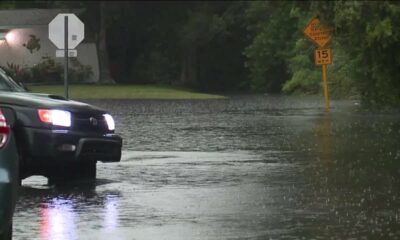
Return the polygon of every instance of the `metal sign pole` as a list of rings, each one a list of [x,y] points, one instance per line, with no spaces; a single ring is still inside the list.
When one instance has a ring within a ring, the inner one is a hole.
[[[323,84],[324,95],[325,103],[325,109],[328,113],[329,111],[329,106],[330,108],[329,99],[328,83],[327,76],[327,65],[323,64],[325,65],[322,65]]]
[[[64,31],[65,29],[64,36],[64,62],[65,60],[64,69],[64,82],[65,98],[67,99],[69,98],[68,93],[68,16],[65,16],[64,19]]]

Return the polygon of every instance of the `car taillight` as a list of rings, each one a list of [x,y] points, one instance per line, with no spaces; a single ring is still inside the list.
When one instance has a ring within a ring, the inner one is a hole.
[[[0,109],[0,149],[4,147],[8,139],[10,133],[10,129],[8,125],[5,117],[1,111]]]
[[[67,111],[59,110],[39,109],[38,108],[38,113],[39,117],[42,122],[47,123],[54,125],[68,127],[72,126],[71,125],[71,113]]]

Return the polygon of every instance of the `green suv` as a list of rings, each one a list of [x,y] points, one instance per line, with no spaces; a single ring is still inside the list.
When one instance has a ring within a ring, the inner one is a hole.
[[[0,107],[0,239],[12,239],[12,221],[17,195],[19,179],[18,174],[18,160],[17,149],[11,129],[15,121],[15,115],[12,109]]]

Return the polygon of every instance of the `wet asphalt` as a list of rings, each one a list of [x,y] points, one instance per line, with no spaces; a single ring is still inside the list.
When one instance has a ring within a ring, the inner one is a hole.
[[[322,97],[290,97],[259,95],[255,96],[235,96],[225,100],[168,101],[144,100],[86,101],[107,109],[115,116],[117,131],[124,139],[122,159],[119,163],[98,163],[97,181],[48,186],[46,177],[34,176],[23,181],[14,218],[14,239],[66,240],[81,239],[274,239],[400,239],[400,170],[400,150],[399,146],[400,116],[398,112],[372,112],[361,110],[355,101],[333,101],[330,114],[324,113]]]

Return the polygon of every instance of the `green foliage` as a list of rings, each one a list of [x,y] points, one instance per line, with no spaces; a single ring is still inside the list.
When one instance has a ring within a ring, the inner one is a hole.
[[[247,33],[245,22],[245,15],[243,10],[250,4],[246,2],[224,2],[211,9],[209,14],[211,23],[215,27],[210,27],[208,32],[203,33],[209,36],[206,43],[197,44],[198,78],[198,89],[205,91],[228,91],[240,89],[242,83],[245,79],[247,74],[244,65],[245,57],[242,53],[243,49],[249,44],[249,39],[245,38]]]
[[[274,2],[252,2],[246,13],[249,23],[256,22],[249,30],[254,37],[250,45],[245,49],[244,53],[248,59],[244,65],[250,70],[250,87],[252,90],[265,91],[280,91],[282,86],[283,82],[289,78],[287,61],[292,52],[291,50],[294,45],[297,28],[296,24],[297,20],[295,14],[290,15],[295,3],[287,2]]]
[[[49,57],[43,57],[41,62],[35,65],[31,68],[32,77],[31,81],[34,82],[53,82],[53,83],[62,81],[63,68],[62,64]]]
[[[108,30],[108,39],[111,69],[116,80],[120,82],[139,83],[162,83],[171,84],[179,78],[179,66],[181,62],[179,48],[179,33],[180,27],[185,21],[185,14],[181,7],[185,8],[190,3],[158,2],[133,2],[131,3],[125,2],[124,9],[115,7],[114,12],[117,17],[113,19]]]
[[[284,84],[282,90],[286,93],[316,94],[321,92],[321,81],[322,76],[320,68],[315,66],[314,61],[314,53],[315,47],[312,42],[303,35],[303,31],[308,23],[316,14],[312,11],[309,10],[310,6],[307,4],[303,5],[294,5],[291,10],[290,15],[296,18],[295,42],[288,51],[291,53],[288,57],[287,63],[290,72],[290,76]],[[303,11],[305,7],[309,11]]]
[[[219,95],[206,94],[193,91],[189,89],[172,87],[164,85],[153,84],[139,85],[122,85],[118,84],[114,85],[107,85],[79,84],[72,84],[69,89],[69,96],[73,99],[146,99],[225,99],[226,97]],[[62,96],[64,93],[64,88],[62,84],[57,85],[42,85],[30,86],[31,92],[44,93],[48,93]]]
[[[339,48],[348,55],[348,65],[352,67],[344,70],[351,78],[364,104],[373,106],[376,105],[399,105],[400,101],[400,73],[398,70],[400,66],[400,48],[398,42],[400,38],[400,29],[396,26],[400,26],[400,3],[391,1],[370,2],[348,1],[337,1],[328,8],[323,8],[317,5],[316,8],[321,10],[321,12],[334,17],[331,19],[324,19],[335,27],[335,37],[338,43]]]
[[[318,93],[320,89],[321,75],[321,74],[314,70],[310,69],[303,69],[295,72],[292,76],[291,80],[286,82],[283,87],[283,91],[287,93],[291,93],[312,94]]]
[[[142,83],[159,83],[189,86],[191,80],[198,89],[205,90],[221,90],[236,89],[244,77],[244,57],[241,52],[247,44],[245,39],[246,30],[242,20],[243,8],[249,3],[241,2],[192,2],[135,2],[130,13],[125,16],[130,18],[127,25],[127,19],[123,17],[117,20],[110,31],[111,46],[110,51],[111,66],[118,75],[117,79],[123,79],[127,82]],[[128,28],[133,34],[125,33],[124,37],[116,38]],[[186,77],[182,77],[182,72],[189,72]],[[133,21],[135,24],[128,24]]]
[[[143,83],[144,79],[146,83],[160,83],[167,84],[171,83],[174,77],[172,73],[173,73],[176,68],[176,63],[173,61],[171,62],[166,53],[160,50],[153,50],[147,54],[143,54],[139,56],[131,67],[132,75],[136,75],[139,80],[140,78]]]
[[[400,105],[400,44],[400,1],[351,1],[339,0],[337,1],[250,1],[160,2],[146,1],[109,3],[107,22],[107,42],[111,68],[113,75],[117,81],[131,83],[154,83],[192,85],[198,89],[206,91],[250,90],[264,92],[304,93],[309,94],[321,93],[321,68],[314,65],[313,53],[316,46],[303,36],[303,29],[312,17],[319,16],[320,20],[334,29],[332,41],[329,46],[333,49],[333,64],[328,66],[328,78],[331,96],[344,97],[359,97],[367,105]],[[30,76],[30,81],[62,81],[63,67],[50,59],[45,59],[30,70],[23,67],[9,66],[15,77]],[[38,6],[46,8],[54,6],[87,7],[86,18],[91,20],[91,28],[95,37],[99,22],[98,3],[41,2],[37,1],[31,3],[15,1],[11,4],[1,3],[0,8]],[[82,65],[75,64],[72,59],[71,64],[71,78],[75,81],[82,81],[90,76],[92,70]]]
[[[341,47],[335,39],[332,45],[333,53],[333,57],[332,64],[327,66],[328,72],[329,90],[331,96],[339,98],[358,98],[359,94],[357,90],[357,85],[352,76],[354,71],[357,71],[360,59],[356,57],[354,58],[349,55],[348,52]]]
[[[180,29],[180,40],[182,45],[190,47],[204,45],[208,43],[215,37],[222,34],[226,33],[227,24],[223,18],[220,14],[215,13],[216,7],[209,3],[202,3],[204,4],[199,4],[194,8],[188,10],[188,20]]]
[[[0,10],[13,9],[15,9],[16,3],[15,1],[1,1],[0,4]]]
[[[3,65],[2,69],[4,69],[8,75],[12,77],[15,81],[20,82],[24,82],[25,79],[30,77],[30,73],[27,67],[21,67],[21,65],[16,64],[7,62],[7,66],[5,68]]]
[[[83,64],[79,62],[77,58],[70,58],[69,62],[70,62],[72,68],[69,68],[69,79],[71,79],[71,82],[84,82],[88,80],[93,74],[93,71],[91,66],[89,65],[83,65]]]
[[[320,92],[321,86],[321,70],[314,65],[314,61],[313,56],[314,52],[314,48],[310,42],[304,38],[299,38],[296,42],[295,46],[293,50],[294,54],[289,60],[289,68],[292,74],[290,79],[284,83],[282,90],[286,93],[300,93],[315,94]]]
[[[49,57],[43,57],[42,61],[32,67],[25,66],[23,67],[17,64],[11,63],[7,63],[6,67],[2,67],[14,80],[19,81],[25,83],[61,83],[64,79],[64,66],[60,63]],[[71,67],[69,69],[69,79],[72,83],[75,82],[83,82],[92,76],[93,72],[91,66],[82,64],[76,59],[70,58]]]

